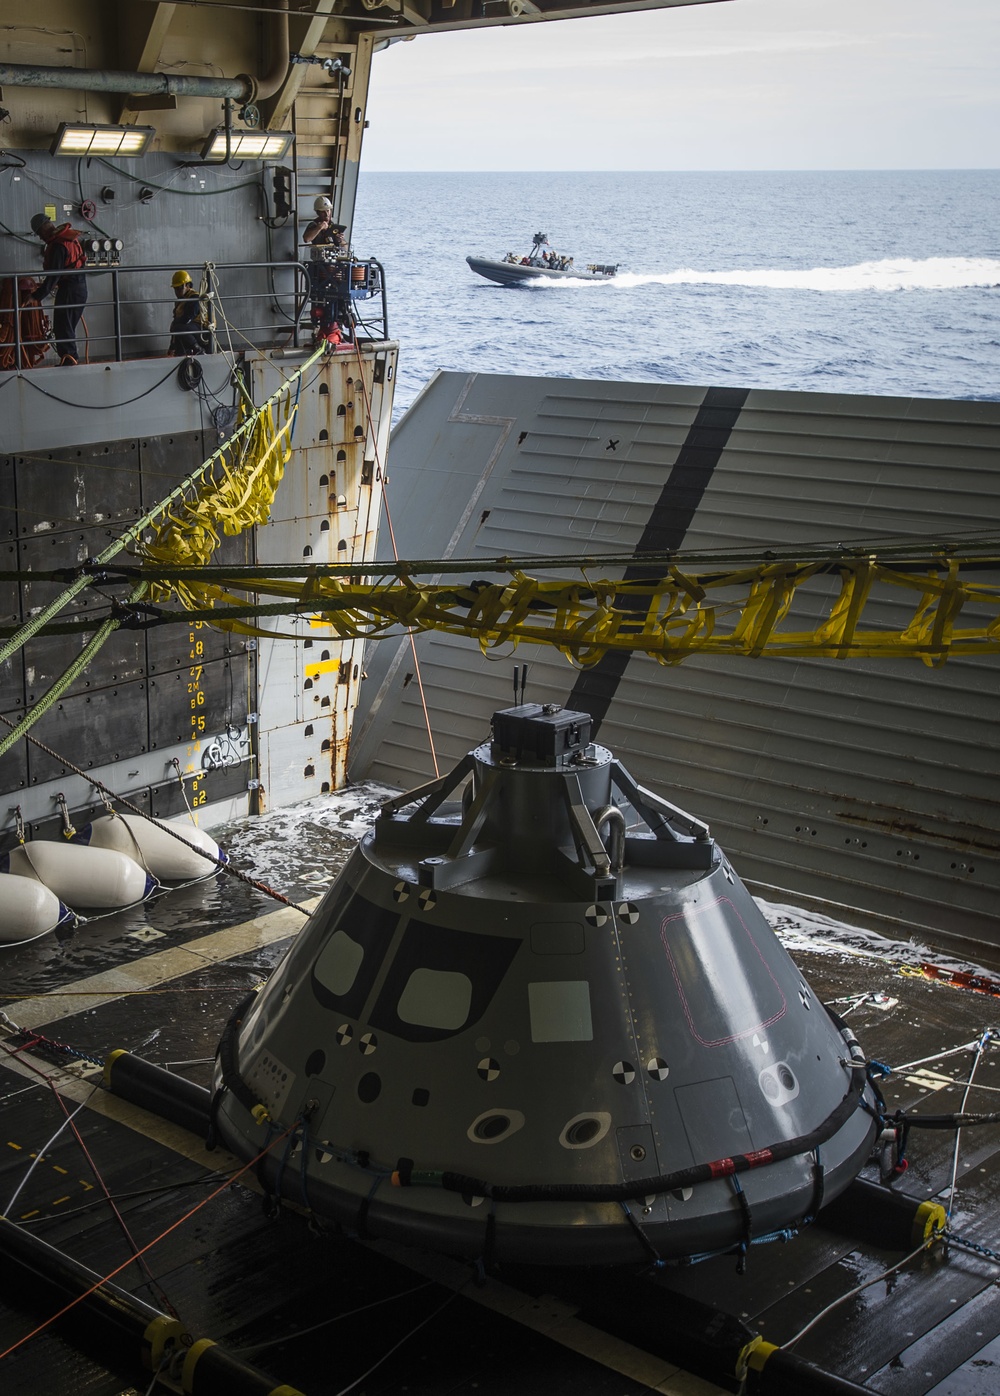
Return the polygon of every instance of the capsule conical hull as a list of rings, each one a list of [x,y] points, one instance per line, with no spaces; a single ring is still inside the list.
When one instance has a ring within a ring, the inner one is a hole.
[[[867,1088],[851,1040],[817,1000],[722,853],[706,836],[651,833],[656,811],[609,753],[588,743],[586,762],[571,770],[522,760],[505,765],[488,746],[475,752],[465,804],[406,819],[395,807],[364,840],[266,987],[231,1027],[221,1055],[219,1128],[227,1144],[244,1157],[260,1152],[276,1125],[293,1132],[267,1156],[263,1173],[272,1186],[345,1225],[465,1255],[531,1262],[613,1263],[726,1249],[803,1223],[855,1176],[870,1152],[875,1124],[861,1102]],[[604,863],[599,851],[626,804],[632,829]],[[255,1123],[253,1105],[264,1105],[272,1123]]]

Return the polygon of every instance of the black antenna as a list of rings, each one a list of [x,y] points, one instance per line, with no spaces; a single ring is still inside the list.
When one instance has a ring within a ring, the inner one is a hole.
[[[514,705],[516,706],[518,702],[518,683],[519,669],[517,665],[515,665],[513,671],[513,691]]]
[[[522,667],[521,673],[520,696],[520,701],[522,705],[524,702],[525,687],[528,669],[526,662]],[[515,685],[516,683],[516,669],[515,671]]]

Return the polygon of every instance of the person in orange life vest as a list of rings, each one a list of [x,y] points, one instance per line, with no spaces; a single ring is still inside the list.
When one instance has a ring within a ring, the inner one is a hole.
[[[57,352],[63,365],[74,365],[78,363],[76,331],[88,297],[87,281],[82,270],[85,264],[85,256],[80,241],[80,234],[67,223],[55,226],[45,213],[31,218],[31,230],[44,242],[43,267],[44,272],[77,272],[73,275],[47,276],[38,289],[37,297],[40,302],[54,291],[53,333]]]

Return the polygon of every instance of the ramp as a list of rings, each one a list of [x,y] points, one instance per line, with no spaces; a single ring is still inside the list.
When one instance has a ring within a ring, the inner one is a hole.
[[[770,898],[822,903],[835,915],[902,934],[1000,944],[995,911],[1000,874],[1000,817],[996,803],[998,662],[952,658],[939,670],[910,659],[884,661],[693,657],[670,669],[646,657],[610,655],[591,671],[577,672],[556,652],[536,647],[485,656],[471,642],[435,633],[416,641],[423,691],[439,765],[443,771],[487,732],[491,711],[510,702],[513,663],[530,665],[526,697],[592,712],[605,739],[646,784],[707,820],[746,878]],[[433,379],[393,434],[387,492],[399,557],[427,559],[670,549],[758,548],[896,538],[940,541],[1000,532],[1000,404],[448,373]],[[434,774],[413,653],[408,638],[370,647],[350,765],[351,775],[408,787]]]

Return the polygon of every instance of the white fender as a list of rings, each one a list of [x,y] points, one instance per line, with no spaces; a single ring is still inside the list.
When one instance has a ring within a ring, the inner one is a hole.
[[[9,871],[17,876],[37,880],[53,891],[58,898],[72,908],[121,908],[141,901],[155,889],[156,883],[133,859],[119,852],[75,844],[39,840],[13,850],[9,853]]]
[[[195,849],[202,849],[214,858],[225,858],[218,846],[207,834],[193,826],[180,826],[175,829],[183,842],[142,817],[118,814],[103,817],[79,830],[73,841],[93,848],[112,849],[144,864],[159,881],[186,881],[210,875],[217,871],[216,865],[201,856]]]
[[[33,939],[53,929],[72,915],[49,888],[28,878],[8,875],[0,883],[0,943],[11,944]]]

